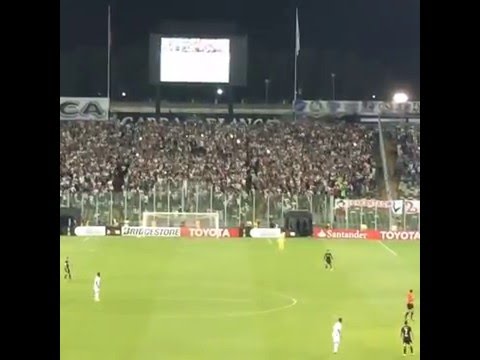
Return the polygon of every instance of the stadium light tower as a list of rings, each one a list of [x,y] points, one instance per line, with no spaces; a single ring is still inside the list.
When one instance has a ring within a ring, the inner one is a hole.
[[[221,88],[217,88],[215,94],[215,104],[218,104],[219,100],[220,97],[224,94],[224,90]]]
[[[407,94],[403,92],[398,92],[394,94],[393,98],[393,102],[397,104],[400,104],[408,102],[409,99]]]

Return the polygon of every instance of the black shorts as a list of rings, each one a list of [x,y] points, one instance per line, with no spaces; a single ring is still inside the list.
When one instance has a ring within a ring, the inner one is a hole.
[[[403,338],[403,344],[406,345],[411,345],[412,343],[412,339],[410,338]]]
[[[66,267],[65,267],[64,271],[67,273],[70,273],[70,268]]]
[[[413,310],[414,308],[414,304],[407,304],[407,309],[409,310]]]
[[[326,261],[326,263],[330,265],[332,262],[333,261],[329,258],[328,258],[324,261]]]

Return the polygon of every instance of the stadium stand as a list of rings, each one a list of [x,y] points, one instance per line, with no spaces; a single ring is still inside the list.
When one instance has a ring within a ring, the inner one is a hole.
[[[246,127],[237,127],[200,124],[168,125],[149,122],[124,125],[112,122],[91,122],[68,121],[61,122],[60,135],[60,187],[62,191],[77,192],[92,192],[121,191],[123,185],[129,190],[150,191],[159,180],[202,182],[211,184],[221,192],[249,190],[253,188],[257,191],[295,194],[310,193],[334,193],[352,198],[372,195],[376,188],[375,177],[376,162],[373,145],[376,128],[360,124],[308,122],[293,124]],[[396,126],[395,130],[399,157],[398,164],[402,177],[403,196],[419,196],[420,154],[419,127]],[[128,181],[115,188],[115,178],[129,167]]]
[[[378,131],[376,126],[342,122],[328,123],[317,121],[288,122],[280,125],[232,126],[200,123],[178,124],[164,124],[145,122],[122,124],[118,122],[62,121],[60,128],[60,206],[74,205],[82,207],[84,218],[94,222],[110,222],[114,219],[139,218],[142,210],[169,211],[180,208],[186,211],[207,211],[228,209],[229,215],[235,212],[265,214],[280,218],[285,208],[315,208],[320,219],[327,219],[327,210],[320,199],[330,196],[348,198],[380,198],[383,181],[380,156],[375,146]],[[397,153],[393,172],[399,176],[391,176],[391,188],[398,189],[398,198],[419,198],[420,156],[419,127],[414,125],[389,126],[387,130],[396,145]],[[257,199],[254,205],[248,195],[253,192]],[[242,214],[235,214],[234,219],[242,218]],[[157,199],[152,206],[152,198],[155,194]]]

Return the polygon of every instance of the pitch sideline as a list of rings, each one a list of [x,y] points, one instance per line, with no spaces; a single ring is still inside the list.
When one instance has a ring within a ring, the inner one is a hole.
[[[385,249],[395,256],[398,256],[398,254],[392,249],[382,241],[380,241],[382,240],[378,241]]]

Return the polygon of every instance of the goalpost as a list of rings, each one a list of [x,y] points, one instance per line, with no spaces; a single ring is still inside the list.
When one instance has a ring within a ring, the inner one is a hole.
[[[184,227],[204,229],[219,229],[219,216],[218,212],[200,213],[191,213],[169,212],[144,212],[142,219],[142,227]]]

